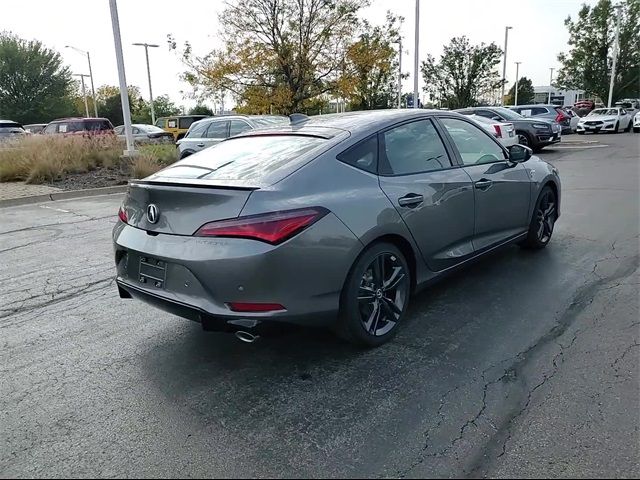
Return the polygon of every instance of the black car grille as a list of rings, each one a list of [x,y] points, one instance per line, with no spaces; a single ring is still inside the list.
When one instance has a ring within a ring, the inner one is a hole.
[[[588,121],[584,123],[587,125],[592,126],[604,125],[602,121]]]

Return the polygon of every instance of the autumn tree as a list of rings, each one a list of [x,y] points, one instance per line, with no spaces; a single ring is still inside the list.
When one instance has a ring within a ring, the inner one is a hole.
[[[344,71],[338,81],[338,90],[341,96],[348,100],[350,110],[364,110],[384,108],[389,108],[396,105],[397,95],[398,48],[393,44],[399,40],[399,29],[402,18],[388,12],[386,22],[383,26],[372,26],[368,21],[363,21],[360,28],[360,32],[355,42],[349,45],[346,50]]]
[[[570,16],[564,21],[569,33],[569,51],[558,55],[558,59],[562,64],[555,84],[564,89],[583,89],[588,96],[596,96],[606,102],[608,96],[612,67],[615,33],[616,13],[611,0],[600,0],[593,6],[583,5],[575,21]],[[613,93],[613,101],[622,98],[640,96],[640,0],[621,0],[619,3],[621,7],[619,43],[619,49]]]
[[[496,67],[501,62],[502,50],[494,43],[489,44],[471,45],[466,36],[452,38],[449,44],[444,46],[443,53],[438,61],[431,55],[427,55],[427,60],[422,62],[421,70],[425,84],[424,91],[440,99],[442,105],[451,109],[476,105],[481,97],[502,85],[502,81]]]
[[[222,48],[217,49],[202,57],[194,55],[190,44],[186,42],[181,56],[187,68],[183,78],[196,87],[210,92],[225,91],[234,95],[240,109],[249,113],[267,113],[271,111],[286,114],[302,110],[319,97],[335,88],[335,82],[344,66],[346,42],[351,39],[357,25],[357,13],[369,0],[229,0],[220,16]],[[169,36],[170,48],[177,49],[177,42]]]
[[[525,105],[533,103],[535,96],[534,88],[532,82],[529,78],[525,77],[521,77],[518,82],[518,105]],[[515,105],[515,90],[516,84],[514,84],[509,90],[505,100],[505,104],[510,105]]]

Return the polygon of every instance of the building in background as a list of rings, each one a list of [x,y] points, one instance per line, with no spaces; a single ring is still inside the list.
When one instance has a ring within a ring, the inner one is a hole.
[[[576,102],[585,98],[585,92],[581,90],[561,90],[551,86],[534,86],[534,104],[549,104],[549,92],[551,92],[551,103],[555,105],[566,106],[573,106]]]

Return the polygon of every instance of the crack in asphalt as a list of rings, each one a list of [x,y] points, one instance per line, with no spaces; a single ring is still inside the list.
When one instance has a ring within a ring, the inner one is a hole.
[[[57,227],[61,226],[74,225],[83,223],[111,218],[112,220],[114,217],[114,215],[109,215],[98,217],[90,217],[85,215],[79,214],[75,214],[73,215],[88,217],[82,220],[69,222],[58,222],[27,227],[22,228],[8,231],[0,232],[0,236],[8,235],[21,232],[37,230],[45,229],[45,230],[49,227]]]

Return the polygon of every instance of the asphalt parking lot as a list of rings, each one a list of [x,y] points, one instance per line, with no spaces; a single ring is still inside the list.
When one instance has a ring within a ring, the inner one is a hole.
[[[227,335],[203,333],[197,324],[151,309],[136,301],[119,299],[115,287],[110,232],[122,197],[116,195],[0,209],[0,477],[98,477],[442,477],[639,476],[640,323],[638,319],[639,135],[566,136],[561,144],[540,154],[559,168],[563,184],[562,214],[550,247],[534,254],[512,246],[451,277],[413,299],[409,318],[396,340],[376,350],[356,350],[323,332],[303,332],[246,345]]]

